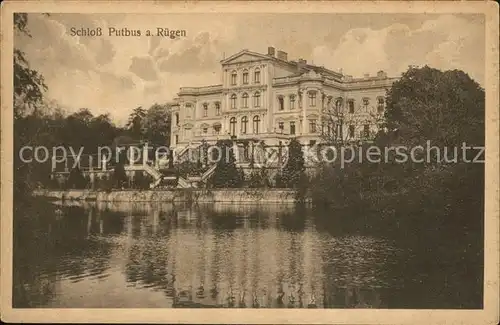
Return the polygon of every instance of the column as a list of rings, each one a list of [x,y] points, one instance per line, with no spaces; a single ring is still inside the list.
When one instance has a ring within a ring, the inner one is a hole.
[[[306,128],[306,122],[307,124],[306,115],[306,106],[304,102],[304,97],[307,96],[307,89],[303,89],[301,94],[300,99],[302,114],[302,132],[303,134],[307,133]]]
[[[147,165],[148,161],[148,143],[146,142],[143,147],[142,159],[142,163],[144,166]],[[157,159],[156,159],[154,160],[159,160]],[[156,161],[155,161],[156,163],[158,162]],[[155,158],[157,158],[156,156]]]

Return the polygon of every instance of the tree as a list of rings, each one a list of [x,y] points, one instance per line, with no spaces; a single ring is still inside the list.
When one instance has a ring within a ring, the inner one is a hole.
[[[24,53],[15,47],[13,56],[14,62],[14,117],[20,117],[24,115],[28,112],[33,112],[43,103],[43,94],[47,89],[43,76],[36,71],[30,68]],[[27,28],[28,18],[26,13],[14,13],[14,29],[16,34],[19,35],[23,34],[26,36],[31,37]]]
[[[128,122],[126,126],[131,136],[137,139],[142,139],[144,135],[144,119],[146,115],[146,113],[142,107],[138,107],[133,110],[133,111],[129,116]]]
[[[14,48],[13,59],[13,66],[14,78],[13,82],[14,90],[14,152],[19,153],[21,148],[26,145],[32,145],[38,142],[40,136],[38,131],[44,126],[45,120],[39,121],[38,108],[43,104],[43,95],[47,88],[43,76],[35,70],[31,69],[28,62],[25,57],[24,53],[18,48]],[[19,154],[14,154],[14,196],[22,198],[28,194],[35,183],[36,175],[34,175],[34,164],[26,163],[20,160]],[[14,13],[14,31],[17,36],[25,35],[31,37],[27,29],[28,17],[26,13]],[[28,114],[35,115],[30,117]]]
[[[170,108],[166,105],[155,104],[149,108],[145,114],[143,121],[144,136],[146,140],[154,144],[161,145],[170,145]]]
[[[459,70],[442,71],[425,66],[421,68],[412,67],[405,72],[400,79],[393,84],[387,95],[386,101],[387,105],[385,116],[388,130],[397,130],[403,142],[411,145],[422,144],[429,140],[435,146],[460,146],[463,141],[471,145],[484,145],[484,137],[485,92],[482,88],[464,72]]]
[[[304,173],[305,169],[304,158],[301,145],[299,141],[295,138],[290,141],[288,148],[288,158],[287,163],[282,172],[282,180],[284,186],[289,187],[296,188],[300,183]]]
[[[241,186],[242,181],[241,176],[236,166],[236,162],[233,150],[233,144],[231,140],[222,140],[217,142],[216,146],[220,149],[220,154],[217,161],[217,165],[215,169],[214,173],[211,178],[211,183],[214,187],[219,188],[232,188],[236,187]],[[213,150],[214,154],[217,151]]]
[[[78,189],[85,189],[88,183],[82,172],[78,166],[77,166],[71,170],[68,179],[67,183],[69,188]]]

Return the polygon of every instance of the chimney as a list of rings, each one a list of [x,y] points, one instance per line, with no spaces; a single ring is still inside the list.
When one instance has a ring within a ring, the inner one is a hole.
[[[383,79],[383,78],[387,78],[387,73],[382,70],[377,72],[377,77]]]
[[[300,58],[297,63],[297,69],[300,71],[307,63],[307,61],[301,58]]]
[[[369,78],[369,74],[365,73],[364,76],[364,78]]]
[[[272,57],[276,56],[275,55],[275,48],[273,47],[268,47],[268,55]]]
[[[287,53],[283,51],[279,50],[277,53],[277,58],[280,60],[287,61]]]

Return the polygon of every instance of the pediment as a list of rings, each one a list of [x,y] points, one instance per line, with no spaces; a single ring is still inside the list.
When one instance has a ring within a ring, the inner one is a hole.
[[[221,61],[222,64],[231,64],[236,63],[249,62],[261,60],[266,60],[270,58],[268,56],[253,52],[247,51],[248,50],[243,50],[238,53],[231,56],[226,59]]]

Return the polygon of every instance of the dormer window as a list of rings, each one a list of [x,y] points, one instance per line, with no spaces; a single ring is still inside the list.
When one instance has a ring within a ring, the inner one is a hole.
[[[234,70],[231,74],[231,85],[236,85],[237,83],[237,72],[235,71]]]
[[[249,71],[245,70],[242,75],[242,83],[244,84],[248,84],[248,72]]]

